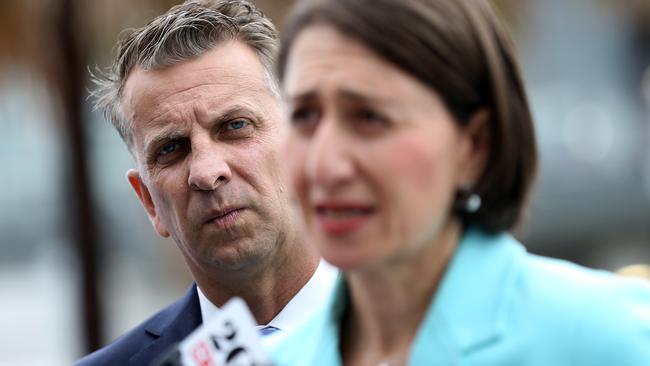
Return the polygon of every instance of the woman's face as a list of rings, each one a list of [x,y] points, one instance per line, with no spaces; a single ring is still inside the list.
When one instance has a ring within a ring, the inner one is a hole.
[[[297,37],[288,58],[284,82],[284,91],[290,128],[285,155],[311,240],[316,244],[326,260],[345,270],[364,269],[417,255],[427,246],[435,245],[439,235],[451,221],[450,213],[454,195],[460,185],[471,183],[477,176],[478,158],[471,138],[460,129],[438,95],[419,81],[380,58],[362,44],[343,35],[330,27],[318,25],[306,28]]]

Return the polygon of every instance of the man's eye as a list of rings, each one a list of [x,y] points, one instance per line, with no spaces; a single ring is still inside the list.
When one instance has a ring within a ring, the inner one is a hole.
[[[180,143],[176,141],[174,142],[168,143],[162,146],[160,150],[159,151],[159,156],[164,156],[172,153],[176,151],[180,148]]]
[[[246,127],[250,122],[244,119],[238,119],[230,122],[225,126],[226,130],[238,130]]]
[[[175,140],[166,143],[159,148],[154,158],[156,163],[165,165],[170,164],[183,155],[187,147],[186,141],[182,140]]]
[[[237,140],[246,138],[252,136],[255,130],[255,126],[253,122],[246,118],[238,118],[229,121],[221,125],[219,133],[220,138],[228,140]]]

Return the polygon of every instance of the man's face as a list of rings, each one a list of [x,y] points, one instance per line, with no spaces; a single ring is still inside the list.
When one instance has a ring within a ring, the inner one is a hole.
[[[196,59],[163,69],[148,71],[135,67],[124,86],[123,110],[133,129],[133,147],[139,169],[128,172],[128,179],[142,202],[157,232],[164,237],[171,236],[177,243],[192,270],[209,270],[215,266],[222,269],[240,269],[248,265],[258,265],[262,259],[272,258],[285,241],[291,226],[288,199],[283,192],[281,164],[278,154],[280,139],[280,120],[279,99],[271,92],[260,59],[253,50],[236,40],[218,46]]]

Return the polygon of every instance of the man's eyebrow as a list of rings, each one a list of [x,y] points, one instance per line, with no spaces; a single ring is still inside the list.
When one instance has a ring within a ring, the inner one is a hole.
[[[260,128],[270,127],[268,124],[269,116],[267,116],[261,111],[254,107],[245,105],[235,105],[217,113],[209,118],[211,128],[216,128],[234,120],[240,118],[245,118],[251,120],[253,124]]]
[[[260,119],[262,119],[259,113],[249,107],[238,105],[227,108],[225,111],[220,112],[217,116],[211,119],[216,125],[223,123],[228,122],[234,119],[242,117]]]

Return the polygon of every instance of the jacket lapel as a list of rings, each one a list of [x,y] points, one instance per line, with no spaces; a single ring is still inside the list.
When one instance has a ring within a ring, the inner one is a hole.
[[[182,340],[201,324],[202,320],[196,285],[194,283],[184,296],[175,303],[155,316],[146,323],[144,330],[149,336],[153,337],[153,341],[143,348],[130,359],[130,365],[150,365],[153,360],[168,352],[176,344]]]
[[[410,364],[432,364],[459,365],[462,359],[475,352],[482,350],[498,342],[503,333],[507,314],[507,305],[512,295],[516,276],[525,254],[525,249],[508,234],[490,236],[478,230],[469,229],[465,234],[449,266],[434,300],[432,302],[418,333],[411,353]]]

